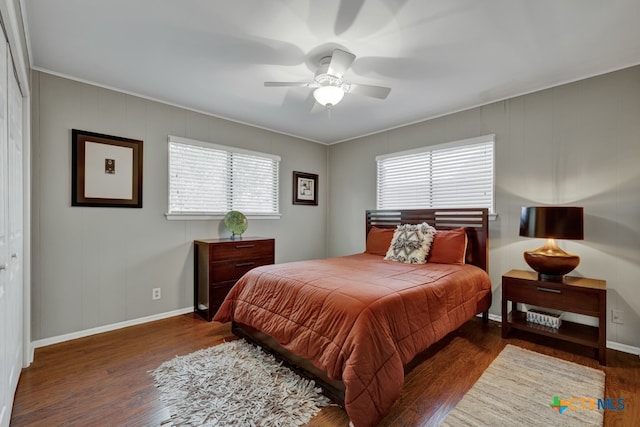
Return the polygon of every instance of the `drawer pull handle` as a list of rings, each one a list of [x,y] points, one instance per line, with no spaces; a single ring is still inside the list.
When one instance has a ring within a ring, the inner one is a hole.
[[[538,291],[552,293],[561,294],[561,290],[555,289],[546,288],[542,287],[537,287],[537,289]]]
[[[238,249],[252,248],[256,246],[255,245],[249,244],[245,245],[236,245],[235,248]]]
[[[235,267],[241,268],[239,267],[245,267],[249,266],[254,265],[254,262],[244,262],[246,263],[241,263],[235,264]]]

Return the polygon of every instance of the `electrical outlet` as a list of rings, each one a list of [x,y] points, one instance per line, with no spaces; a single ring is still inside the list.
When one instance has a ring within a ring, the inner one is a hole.
[[[152,291],[152,300],[157,300],[161,299],[161,288],[153,288]]]
[[[622,324],[624,323],[624,311],[620,309],[612,309],[612,321],[613,323]]]

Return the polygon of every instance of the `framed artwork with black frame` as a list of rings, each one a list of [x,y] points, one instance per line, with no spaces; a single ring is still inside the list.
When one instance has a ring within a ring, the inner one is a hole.
[[[293,204],[304,205],[309,205],[318,206],[318,175],[309,173],[294,171],[293,174]]]
[[[142,208],[143,148],[143,141],[74,129],[72,129],[72,206]]]

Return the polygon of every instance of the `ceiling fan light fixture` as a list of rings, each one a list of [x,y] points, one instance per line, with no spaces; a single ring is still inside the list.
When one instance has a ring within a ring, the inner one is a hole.
[[[334,106],[340,102],[344,96],[344,92],[342,88],[337,86],[322,86],[314,90],[313,94],[317,102],[323,106]]]
[[[354,54],[338,49],[334,49],[332,54],[321,58],[319,67],[314,75],[314,80],[311,82],[264,82],[264,86],[279,87],[295,87],[302,86],[314,89],[313,94],[316,102],[325,107],[330,108],[334,106],[340,102],[346,93],[372,97],[385,100],[392,88],[362,84],[356,84],[343,81],[343,75],[351,65],[356,57]]]

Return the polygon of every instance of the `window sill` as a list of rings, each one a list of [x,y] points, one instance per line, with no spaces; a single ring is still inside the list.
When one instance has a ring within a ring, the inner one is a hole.
[[[195,214],[191,213],[187,214],[171,213],[165,213],[166,220],[223,220],[226,216],[223,214]],[[246,214],[247,219],[251,220],[260,219],[280,219],[282,214],[278,213],[276,214]]]

